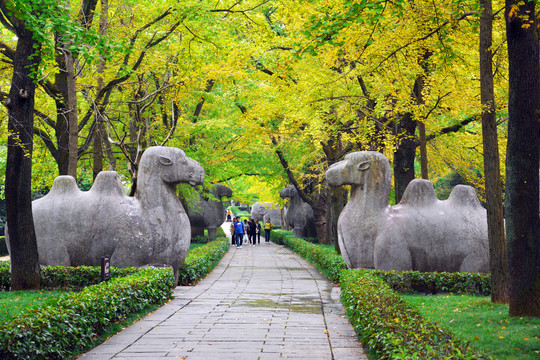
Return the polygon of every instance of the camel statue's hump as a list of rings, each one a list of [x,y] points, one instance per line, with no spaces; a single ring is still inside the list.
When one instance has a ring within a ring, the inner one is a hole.
[[[428,206],[433,204],[437,202],[438,200],[431,182],[427,180],[423,179],[413,179],[408,185],[404,193],[400,203],[402,205],[415,206],[413,207],[424,206]]]
[[[461,206],[475,208],[483,209],[483,208],[478,198],[475,190],[473,187],[466,185],[456,185],[450,194],[447,201],[452,204],[456,206]]]
[[[119,174],[115,171],[101,171],[97,176],[95,180],[93,185],[88,194],[92,196],[98,196],[103,195],[108,196],[119,196],[121,197],[126,196],[121,182]]]

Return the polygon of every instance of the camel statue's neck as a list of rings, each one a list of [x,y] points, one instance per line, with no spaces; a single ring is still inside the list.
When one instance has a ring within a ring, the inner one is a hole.
[[[141,203],[142,207],[148,209],[157,206],[162,206],[166,208],[170,206],[180,206],[183,210],[183,207],[179,199],[176,195],[176,185],[165,183],[162,179],[157,176],[142,176],[138,179],[137,190],[135,196],[139,201]]]
[[[374,186],[370,187],[363,185],[351,185],[351,197],[348,203],[358,209],[363,209],[363,213],[374,213],[382,211],[388,206],[388,191],[385,191],[385,189],[381,189]]]

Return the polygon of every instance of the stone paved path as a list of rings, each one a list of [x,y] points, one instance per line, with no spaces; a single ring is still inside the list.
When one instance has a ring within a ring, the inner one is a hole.
[[[264,243],[254,247],[244,246],[240,249],[232,248],[210,275],[193,287],[177,287],[172,301],[81,357],[86,360],[108,359],[127,360],[175,358],[194,360],[228,359],[233,360],[309,359],[314,360],[346,359],[367,360],[339,300],[339,288],[332,285],[312,266],[287,249],[272,243]]]

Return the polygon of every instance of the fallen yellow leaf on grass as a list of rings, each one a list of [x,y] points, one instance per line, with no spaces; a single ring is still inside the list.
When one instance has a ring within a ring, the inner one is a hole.
[[[480,339],[479,336],[475,336],[474,340],[479,340]]]
[[[504,326],[502,326],[503,331],[505,329],[507,328]]]
[[[529,338],[525,337],[524,339],[525,341],[529,341]]]
[[[501,339],[505,338],[503,337],[505,336],[500,336],[499,334],[498,338]]]

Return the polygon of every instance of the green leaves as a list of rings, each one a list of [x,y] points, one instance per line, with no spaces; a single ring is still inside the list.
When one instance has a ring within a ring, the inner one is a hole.
[[[25,313],[9,323],[3,324],[0,328],[0,358],[5,359],[61,359],[68,358],[73,349],[88,346],[96,335],[102,333],[104,329],[112,323],[120,320],[129,314],[138,311],[148,304],[159,304],[169,299],[172,292],[174,277],[170,269],[128,269],[132,274],[125,277],[118,277],[108,282],[97,284],[86,288],[80,292],[64,296],[55,302],[43,307]],[[75,273],[80,269],[79,274],[93,272],[90,268],[73,268]],[[61,272],[60,268],[54,268],[53,272],[57,271]]]
[[[417,310],[409,305],[380,278],[370,271],[364,270],[348,270],[341,273],[341,298],[346,310],[347,314],[362,342],[377,351],[380,359],[489,359],[489,357],[473,349],[469,345],[457,340],[447,331],[423,318]]]

